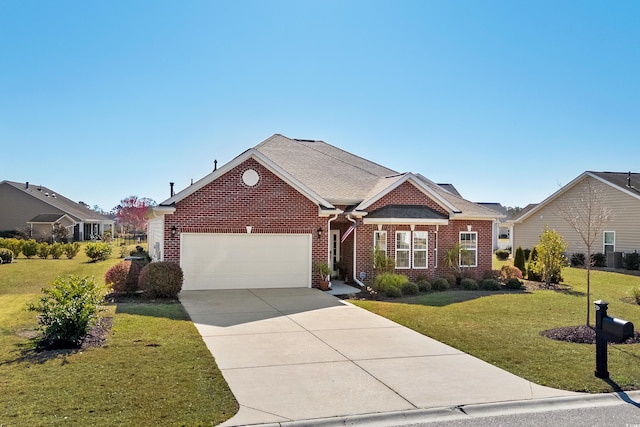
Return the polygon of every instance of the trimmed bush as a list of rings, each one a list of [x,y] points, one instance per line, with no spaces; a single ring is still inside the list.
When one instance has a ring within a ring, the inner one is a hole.
[[[108,259],[112,252],[112,247],[110,244],[102,242],[89,242],[85,248],[85,252],[92,262],[101,261]]]
[[[420,292],[427,292],[431,291],[432,287],[431,283],[428,281],[426,277],[422,277],[417,280],[417,284]]]
[[[462,289],[467,290],[476,290],[478,289],[478,285],[476,281],[476,280],[469,278],[464,278],[466,279],[462,279],[461,284]]]
[[[585,264],[585,260],[586,258],[584,253],[573,253],[570,259],[570,265],[573,267],[577,267],[584,266]]]
[[[25,257],[27,258],[31,258],[37,255],[38,251],[38,244],[34,239],[30,239],[25,241],[22,245],[21,250]]]
[[[388,297],[392,298],[396,298],[402,296],[402,293],[400,289],[394,286],[389,286],[384,290],[384,294]]]
[[[80,243],[78,242],[72,242],[64,244],[63,249],[63,250],[65,254],[68,259],[72,259],[79,253],[80,247]]]
[[[514,267],[516,267],[522,272],[526,271],[525,270],[525,257],[523,249],[519,246],[516,250],[514,257]]]
[[[518,279],[522,279],[523,275],[521,270],[514,266],[506,265],[505,265],[501,268],[500,273],[500,279],[504,281],[514,278]]]
[[[506,288],[514,290],[517,290],[522,289],[522,283],[519,279],[515,278],[512,278],[507,280],[505,284]]]
[[[510,256],[510,252],[506,250],[499,249],[494,252],[498,260],[502,261],[506,261],[509,257]]]
[[[440,278],[435,281],[434,281],[432,285],[432,289],[436,291],[445,291],[449,289],[450,287],[450,283],[444,278]]]
[[[591,255],[592,263],[592,265],[596,267],[606,267],[606,257],[604,253],[595,253]]]
[[[5,264],[12,263],[13,259],[13,252],[6,248],[0,248],[0,264]]]
[[[632,295],[638,305],[640,305],[640,287],[639,287],[632,289]]]
[[[419,288],[417,284],[413,282],[406,282],[408,283],[403,284],[401,288],[402,295],[417,295],[419,292]]]
[[[378,292],[382,292],[386,291],[387,287],[395,287],[401,289],[403,285],[409,281],[408,277],[404,275],[400,274],[392,273],[381,273],[376,276],[374,283],[374,287]]]
[[[481,284],[481,288],[484,290],[492,291],[493,290],[498,290],[502,289],[500,284],[497,280],[491,279],[484,279]]]
[[[59,277],[51,283],[51,287],[42,289],[43,294],[37,304],[29,304],[27,309],[38,313],[38,321],[43,332],[41,344],[51,348],[71,348],[78,347],[90,328],[96,321],[102,296],[100,290],[94,280],[87,277],[81,278],[71,275],[67,277]]]
[[[64,252],[64,244],[59,242],[57,242],[52,244],[49,248],[49,252],[53,259],[60,259]]]
[[[640,269],[640,253],[636,252],[632,252],[634,253],[629,253],[625,254],[623,262],[625,268],[629,270],[636,270]]]
[[[43,259],[47,259],[50,253],[49,248],[49,244],[45,242],[42,242],[37,244],[37,256]]]
[[[13,257],[14,259],[18,257],[22,251],[22,248],[25,241],[15,238],[9,238],[5,239],[0,239],[0,246],[9,250],[13,253]]]
[[[138,281],[142,268],[147,264],[141,261],[124,260],[108,269],[104,278],[105,282],[114,292],[118,293],[133,294],[138,290]]]
[[[182,288],[183,280],[183,273],[181,268],[178,264],[168,262],[160,261],[148,264],[142,270],[140,274],[138,284],[140,289],[144,291],[144,296],[148,298],[175,298]]]

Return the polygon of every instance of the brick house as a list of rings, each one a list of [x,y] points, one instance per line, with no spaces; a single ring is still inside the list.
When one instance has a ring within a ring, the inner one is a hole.
[[[149,210],[149,251],[154,259],[180,263],[185,275],[184,289],[223,289],[265,287],[318,287],[320,279],[313,268],[317,261],[327,262],[335,275],[346,273],[346,280],[362,286],[374,280],[373,252],[376,248],[395,260],[397,272],[414,279],[421,275],[434,279],[451,273],[442,260],[444,253],[458,242],[465,248],[463,264],[467,275],[481,279],[492,267],[492,229],[498,213],[466,200],[419,174],[399,173],[320,141],[292,139],[276,134]]]

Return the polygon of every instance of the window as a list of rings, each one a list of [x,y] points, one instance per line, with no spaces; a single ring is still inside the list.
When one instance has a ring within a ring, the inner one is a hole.
[[[460,248],[459,265],[462,267],[477,267],[477,232],[461,232],[459,239]]]
[[[396,268],[400,269],[405,268],[410,268],[411,233],[408,231],[396,231]]]
[[[386,231],[374,231],[374,250],[377,252],[381,252],[386,258],[387,250],[387,235]]]
[[[605,231],[604,234],[604,252],[605,254],[616,251],[615,250],[615,232],[613,231]]]
[[[428,232],[413,232],[413,268],[427,268],[427,256],[428,236]]]

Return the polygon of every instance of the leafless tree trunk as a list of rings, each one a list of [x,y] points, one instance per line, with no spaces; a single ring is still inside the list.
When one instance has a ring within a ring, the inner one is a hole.
[[[592,247],[597,238],[602,235],[605,226],[612,218],[612,213],[606,203],[603,190],[595,185],[593,178],[588,176],[577,184],[572,197],[566,197],[558,204],[559,208],[559,214],[581,238],[586,248],[587,294],[587,308],[586,325],[590,326],[590,311],[591,307],[590,294],[590,277],[592,262],[591,257],[592,251]]]

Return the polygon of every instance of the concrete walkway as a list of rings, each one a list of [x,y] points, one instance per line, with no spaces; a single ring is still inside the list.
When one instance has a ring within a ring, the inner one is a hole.
[[[180,294],[180,300],[201,334],[240,405],[239,413],[222,425],[229,426],[274,423],[398,412],[490,403],[528,400],[575,395],[574,393],[539,386],[462,352],[318,290],[312,289],[253,289],[249,290],[185,291]]]

